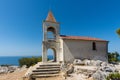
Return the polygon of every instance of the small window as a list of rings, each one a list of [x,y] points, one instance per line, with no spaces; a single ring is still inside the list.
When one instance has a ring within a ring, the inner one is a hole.
[[[96,50],[96,43],[94,42],[93,41],[92,46],[93,50]]]

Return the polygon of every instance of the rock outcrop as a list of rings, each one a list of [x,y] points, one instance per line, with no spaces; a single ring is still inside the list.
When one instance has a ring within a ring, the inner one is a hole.
[[[120,74],[120,64],[109,64],[109,63],[98,60],[94,61],[96,60],[89,60],[87,59],[83,60],[75,59],[73,63],[74,64],[73,68],[74,66],[74,70],[72,72],[74,73],[69,73],[69,75],[73,76],[71,77],[67,76],[66,79],[67,80],[72,79],[75,80],[73,79],[78,80],[106,80],[106,78],[110,73],[119,72]],[[77,79],[80,78],[82,79]]]
[[[23,70],[26,70],[26,65],[25,65],[21,67],[15,66],[0,66],[0,74],[5,74],[15,72]]]

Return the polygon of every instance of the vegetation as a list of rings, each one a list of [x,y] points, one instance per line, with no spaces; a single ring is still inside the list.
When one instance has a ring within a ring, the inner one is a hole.
[[[37,57],[25,58],[26,57],[19,59],[19,66],[27,65],[25,66],[29,67],[34,65],[38,62],[41,62],[42,61],[42,57]]]
[[[105,79],[108,80],[120,80],[120,73],[113,73],[109,74],[109,76]]]
[[[108,62],[111,63],[118,62],[119,60],[119,58],[120,56],[118,52],[113,52],[115,53],[108,53]]]
[[[4,65],[0,65],[2,67],[8,67],[13,65],[6,64],[2,64]]]
[[[116,30],[116,32],[120,37],[120,28]]]

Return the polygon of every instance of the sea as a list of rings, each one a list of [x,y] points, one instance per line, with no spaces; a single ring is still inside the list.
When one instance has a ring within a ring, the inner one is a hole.
[[[0,56],[0,65],[10,65],[19,66],[19,61],[18,63],[19,59],[20,59],[24,57],[31,58],[29,57],[34,57],[32,56]],[[49,55],[48,57],[49,59],[53,59],[53,56]],[[38,56],[33,56],[36,57],[40,57]],[[119,59],[120,61],[120,56]]]
[[[19,59],[20,59],[24,57],[27,58],[29,58],[34,57],[32,56],[0,56],[0,65],[10,65],[19,66],[19,61],[18,63]],[[53,59],[53,56],[49,55],[48,57],[49,59]],[[39,57],[41,56],[33,56],[35,57]]]

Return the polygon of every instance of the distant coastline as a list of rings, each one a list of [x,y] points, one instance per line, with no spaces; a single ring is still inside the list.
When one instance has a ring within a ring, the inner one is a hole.
[[[19,66],[19,62],[17,61],[21,58],[26,57],[28,58],[33,57],[40,57],[38,56],[0,56],[0,65],[10,65]],[[50,59],[54,58],[50,55],[47,57]],[[119,59],[120,61],[120,56]],[[41,55],[40,54],[40,56],[41,56]]]
[[[12,65],[19,66],[19,64],[18,60],[23,57],[33,57],[31,56],[0,56],[0,65]]]
[[[27,57],[27,58],[34,57],[40,57],[38,56],[0,56],[0,65],[10,65],[19,66],[19,62],[18,62],[20,58]],[[50,58],[48,59],[52,59],[52,56],[51,55],[47,56]],[[40,54],[40,56],[41,56],[41,55]]]

